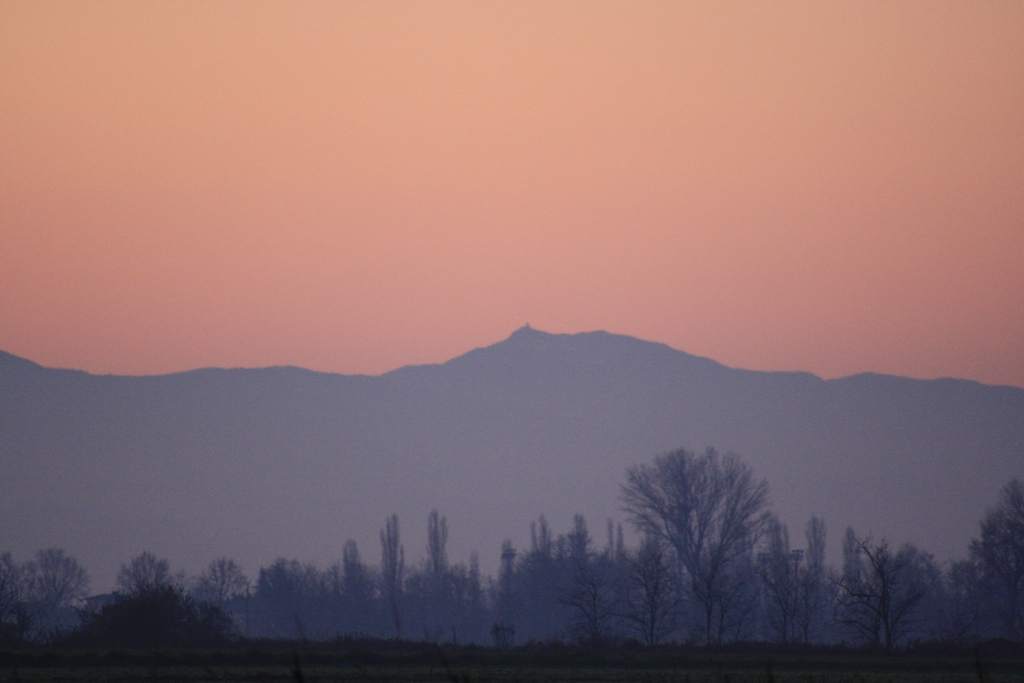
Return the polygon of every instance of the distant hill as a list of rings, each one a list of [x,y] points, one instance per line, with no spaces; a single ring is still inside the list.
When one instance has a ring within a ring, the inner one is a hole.
[[[501,342],[437,365],[407,367],[379,376],[344,376],[286,367],[198,371],[147,377],[104,376],[45,368],[0,351],[0,547],[23,559],[39,548],[58,544],[79,557],[94,574],[94,589],[109,589],[118,563],[147,548],[193,572],[218,554],[237,558],[250,573],[279,555],[325,563],[338,557],[345,539],[355,538],[366,561],[379,560],[378,532],[386,515],[398,512],[409,562],[423,555],[426,515],[435,507],[450,520],[449,556],[462,562],[476,549],[485,570],[494,571],[502,539],[527,544],[530,521],[544,512],[557,533],[567,531],[573,512],[585,513],[596,541],[603,544],[605,519],[624,520],[616,498],[626,467],[673,448],[712,446],[741,454],[771,485],[775,510],[788,523],[795,546],[802,545],[802,528],[812,513],[827,520],[833,558],[846,525],[900,542],[910,539],[942,559],[963,556],[986,506],[994,503],[998,488],[1013,476],[1024,476],[1024,389],[950,379],[925,381],[869,374],[828,381],[807,374],[740,371],[657,344],[603,332],[555,336],[526,327]]]

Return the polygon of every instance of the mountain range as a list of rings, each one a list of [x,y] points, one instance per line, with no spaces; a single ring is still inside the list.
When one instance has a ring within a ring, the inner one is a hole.
[[[941,561],[965,556],[978,522],[1006,480],[1024,475],[1024,389],[955,379],[921,380],[867,373],[828,381],[808,373],[742,371],[659,344],[604,332],[549,334],[524,326],[502,342],[466,353],[443,364],[406,367],[378,376],[319,373],[292,367],[198,370],[159,376],[114,376],[48,368],[0,351],[0,549],[25,560],[40,547],[63,546],[91,571],[96,592],[111,588],[118,564],[146,549],[167,557],[178,567],[194,572],[218,555],[235,557],[251,575],[279,555],[325,564],[338,558],[346,538],[356,539],[365,562],[376,563],[385,515],[398,513],[409,563],[424,555],[426,515],[434,508],[449,519],[449,556],[463,562],[475,551],[485,572],[496,570],[501,542],[509,538],[519,549],[529,543],[529,522],[544,513],[557,534],[568,530],[574,513],[584,513],[598,545],[604,545],[606,519],[625,523],[618,496],[627,468],[679,447],[738,453],[771,487],[774,511],[789,525],[794,547],[802,546],[802,529],[812,514],[826,520],[831,558],[836,559],[846,525],[898,543],[912,541]]]

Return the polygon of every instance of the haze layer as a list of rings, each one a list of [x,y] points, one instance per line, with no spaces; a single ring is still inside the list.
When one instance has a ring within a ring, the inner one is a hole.
[[[987,505],[1024,464],[1024,390],[957,380],[924,381],[868,374],[827,381],[806,373],[768,373],[736,370],[653,343],[605,333],[554,336],[524,327],[500,344],[470,352],[441,365],[409,367],[377,377],[330,375],[292,368],[199,371],[158,377],[97,376],[43,367],[0,353],[0,539],[20,558],[48,545],[62,545],[94,572],[97,588],[109,587],[118,564],[147,548],[194,572],[220,554],[238,559],[251,574],[280,555],[325,563],[338,559],[345,540],[353,537],[370,563],[379,557],[378,533],[387,514],[399,513],[410,563],[422,556],[427,514],[435,508],[450,520],[450,557],[465,561],[475,549],[485,571],[494,572],[503,539],[526,546],[530,521],[545,513],[556,533],[567,532],[574,513],[586,514],[597,536],[607,517],[623,521],[618,495],[627,467],[681,446],[739,452],[772,487],[774,508],[794,531],[794,541],[812,513],[826,519],[835,560],[846,524],[895,542],[912,541],[941,560],[963,557]]]

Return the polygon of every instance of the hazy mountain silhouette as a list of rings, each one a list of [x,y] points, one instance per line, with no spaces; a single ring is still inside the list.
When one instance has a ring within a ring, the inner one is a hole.
[[[527,542],[529,521],[544,512],[557,532],[567,531],[573,512],[585,513],[598,540],[608,516],[621,520],[617,493],[627,466],[681,446],[739,452],[772,486],[774,508],[789,525],[797,547],[807,518],[816,513],[830,525],[830,554],[837,549],[846,524],[899,541],[912,540],[941,559],[962,556],[983,512],[1007,479],[1024,474],[1024,389],[948,379],[925,381],[869,374],[827,381],[810,374],[740,371],[657,344],[603,332],[553,336],[526,327],[496,345],[469,352],[444,364],[408,367],[375,377],[318,373],[290,367],[227,370],[211,369],[151,377],[99,376],[77,371],[48,369],[0,351],[0,550],[12,549],[21,560],[43,546],[62,545],[93,571],[95,588],[108,588],[118,563],[148,548],[193,571],[222,553],[237,558],[250,573],[280,554],[324,562],[339,557],[345,538],[356,538],[367,561],[379,559],[378,532],[387,513],[398,512],[409,560],[422,555],[426,515],[434,507],[450,518],[449,556],[462,560],[477,549],[485,570],[494,570],[501,541]]]

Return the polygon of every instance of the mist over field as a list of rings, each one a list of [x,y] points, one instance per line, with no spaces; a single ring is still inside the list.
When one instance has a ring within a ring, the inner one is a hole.
[[[794,530],[794,547],[802,547],[799,531],[814,514],[830,528],[829,559],[838,562],[844,528],[901,543],[911,541],[940,561],[963,557],[987,506],[994,505],[999,489],[1024,467],[1024,390],[952,379],[926,381],[868,374],[827,381],[809,374],[741,371],[658,344],[603,332],[559,336],[524,327],[494,346],[473,350],[444,364],[406,367],[380,376],[345,376],[285,367],[258,369],[207,369],[161,376],[126,377],[45,368],[8,354],[0,355],[0,534],[4,548],[23,558],[43,547],[60,546],[81,560],[92,574],[94,593],[112,589],[117,566],[146,549],[170,558],[173,565],[194,573],[216,556],[231,556],[250,574],[281,556],[326,565],[339,558],[346,540],[355,539],[365,561],[376,564],[385,517],[397,513],[410,563],[418,562],[425,548],[427,514],[436,509],[449,520],[449,557],[464,562],[476,551],[484,574],[497,574],[502,541],[528,548],[531,522],[543,513],[556,534],[570,531],[574,513],[586,516],[597,544],[603,546],[605,520],[624,523],[630,544],[636,539],[622,509],[620,491],[628,468],[680,447],[739,454],[770,487],[771,509]]]

